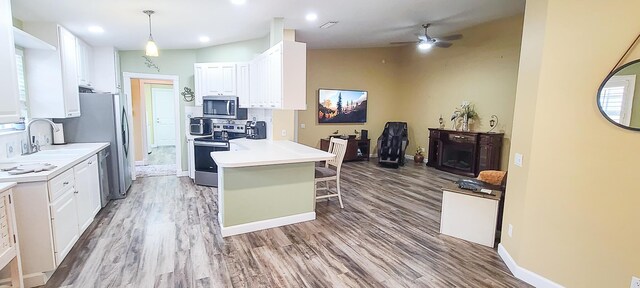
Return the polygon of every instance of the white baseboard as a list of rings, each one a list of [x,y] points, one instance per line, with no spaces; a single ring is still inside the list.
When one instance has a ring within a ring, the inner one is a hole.
[[[189,175],[189,171],[178,171],[177,173],[177,177],[188,177]]]
[[[552,281],[544,277],[522,267],[518,266],[514,259],[512,258],[502,244],[498,244],[498,253],[504,262],[515,277],[535,287],[540,288],[563,288],[563,286]]]
[[[246,233],[272,228],[288,225],[296,223],[304,222],[317,219],[315,212],[310,212],[288,216],[272,219],[254,222],[243,224],[227,227],[221,227],[221,233],[223,237]]]
[[[147,165],[145,160],[141,161],[135,161],[135,166],[145,166]]]

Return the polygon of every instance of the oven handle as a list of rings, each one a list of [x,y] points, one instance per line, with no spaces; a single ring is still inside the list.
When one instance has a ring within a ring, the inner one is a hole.
[[[213,143],[208,142],[204,142],[194,141],[194,145],[197,146],[214,147],[229,147],[229,143],[217,143],[213,142]]]

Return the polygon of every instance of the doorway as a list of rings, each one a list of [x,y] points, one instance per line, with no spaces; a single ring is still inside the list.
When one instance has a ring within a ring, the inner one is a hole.
[[[179,115],[178,81],[177,76],[155,75],[125,73],[125,94],[130,90],[132,132],[131,136],[134,148],[135,177],[144,177],[174,175],[181,175],[180,143],[178,139],[180,134]]]

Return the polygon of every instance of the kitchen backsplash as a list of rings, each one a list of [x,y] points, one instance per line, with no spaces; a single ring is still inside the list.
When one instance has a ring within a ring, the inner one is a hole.
[[[27,134],[24,130],[19,132],[9,132],[0,134],[0,160],[2,160],[14,157],[19,156],[27,149]],[[31,128],[32,135],[36,137],[36,143],[42,146],[52,145],[52,130],[48,123],[41,123],[34,123]]]

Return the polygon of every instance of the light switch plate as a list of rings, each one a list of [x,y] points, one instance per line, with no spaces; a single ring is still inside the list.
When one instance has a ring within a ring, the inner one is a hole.
[[[630,288],[640,288],[640,278],[636,277],[632,277],[632,279],[631,283]]]
[[[301,129],[305,129],[306,127],[307,126],[303,123],[301,123],[300,126]]]
[[[512,237],[513,231],[513,226],[514,225],[510,224],[508,226],[508,236],[511,237]]]
[[[523,167],[523,155],[519,153],[515,153],[514,160],[514,164],[519,167]]]

